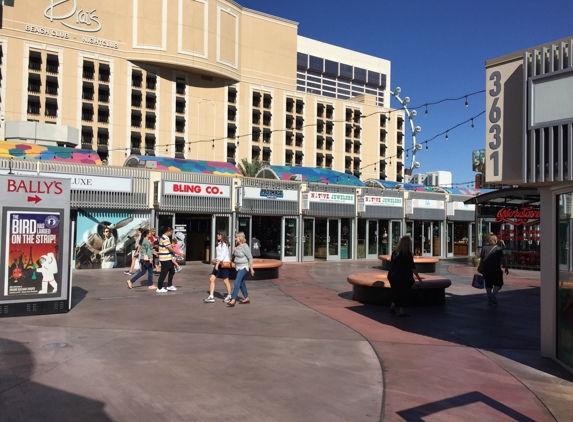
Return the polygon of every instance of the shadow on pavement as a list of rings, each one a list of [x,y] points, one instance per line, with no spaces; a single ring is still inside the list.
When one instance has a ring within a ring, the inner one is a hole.
[[[84,289],[80,287],[76,286],[72,286],[71,297],[72,295],[72,309],[77,305],[86,297],[88,292]]]
[[[516,421],[523,422],[534,422],[534,420],[487,396],[479,392],[475,391],[446,399],[437,401],[423,405],[397,412],[405,420],[409,422],[421,422],[425,420],[424,418],[434,414],[456,408],[470,405],[476,403],[481,403],[492,408]]]
[[[33,375],[34,365],[31,353],[27,347],[21,343],[10,340],[0,338],[0,403],[1,415],[0,419],[4,422],[13,421],[68,421],[109,422],[113,421],[104,413],[104,403],[54,388],[45,386],[30,380]]]

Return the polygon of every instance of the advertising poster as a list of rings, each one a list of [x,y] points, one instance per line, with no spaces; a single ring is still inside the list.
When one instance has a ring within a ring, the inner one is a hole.
[[[82,210],[78,212],[77,221],[75,256],[76,269],[106,269],[131,267],[132,252],[136,249],[137,231],[138,227],[143,230],[150,228],[150,215],[146,213],[114,212],[98,210]]]
[[[7,210],[5,223],[6,231],[6,255],[5,259],[6,265],[5,271],[4,296],[10,297],[33,295],[56,294],[62,285],[60,270],[61,266],[60,243],[62,236],[61,211],[37,211]]]

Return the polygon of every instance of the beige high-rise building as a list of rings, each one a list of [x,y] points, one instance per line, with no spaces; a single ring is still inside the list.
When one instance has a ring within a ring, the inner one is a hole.
[[[245,8],[234,2],[221,0],[82,0],[71,1],[39,0],[3,1],[0,35],[0,97],[1,137],[8,140],[56,144],[96,150],[105,163],[122,166],[128,155],[154,155],[204,160],[238,162],[242,159],[258,158],[272,165],[296,165],[327,168],[368,178],[403,181],[404,117],[402,111],[389,109],[390,61],[298,36],[298,23]]]

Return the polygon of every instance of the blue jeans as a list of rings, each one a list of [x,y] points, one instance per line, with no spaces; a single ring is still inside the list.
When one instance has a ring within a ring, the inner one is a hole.
[[[248,293],[247,288],[245,282],[245,278],[248,271],[248,269],[242,269],[237,271],[236,277],[234,283],[234,288],[231,296],[233,300],[236,300],[239,290],[240,289],[242,293],[244,298],[248,298]]]
[[[133,283],[141,277],[147,272],[148,274],[148,285],[151,286],[153,285],[153,268],[152,264],[148,261],[144,261],[144,262],[139,273],[134,276],[130,281]]]

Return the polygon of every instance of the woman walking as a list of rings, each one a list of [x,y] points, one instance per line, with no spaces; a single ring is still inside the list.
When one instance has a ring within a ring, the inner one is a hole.
[[[238,232],[235,236],[236,245],[233,253],[236,272],[237,272],[234,284],[234,288],[231,296],[231,300],[226,304],[230,307],[235,306],[239,290],[240,290],[243,295],[243,300],[239,304],[249,304],[250,302],[247,289],[245,282],[245,278],[248,270],[252,276],[254,276],[253,259],[249,245],[246,242],[245,236],[243,232]]]
[[[509,273],[505,256],[502,247],[498,246],[498,239],[496,235],[490,232],[487,239],[487,245],[481,250],[481,261],[477,271],[483,274],[488,299],[488,305],[497,305],[498,303],[496,296],[503,285],[503,273],[500,266],[504,266],[506,276]]]
[[[421,284],[422,280],[416,269],[413,256],[411,251],[412,247],[412,239],[408,235],[401,237],[396,248],[392,253],[390,269],[388,273],[388,279],[390,283],[393,300],[390,309],[391,314],[396,314],[396,307],[398,307],[398,316],[405,317],[411,316],[405,312],[405,308],[409,305],[412,292],[412,286],[414,283],[414,274]]]
[[[128,288],[132,289],[135,282],[147,272],[148,274],[148,289],[155,289],[156,287],[153,283],[153,247],[150,241],[151,233],[149,230],[143,230],[140,240],[139,249],[139,255],[141,268],[138,274],[137,274],[132,278],[127,281]]]
[[[219,230],[216,235],[217,239],[216,253],[216,257],[210,279],[210,285],[209,296],[203,301],[206,303],[211,303],[215,302],[214,295],[215,282],[216,278],[222,278],[227,288],[227,295],[223,301],[227,304],[231,299],[231,289],[229,281],[229,274],[230,268],[222,268],[222,263],[227,261],[230,265],[231,260],[230,251],[229,252],[230,244],[226,232],[223,230]]]

